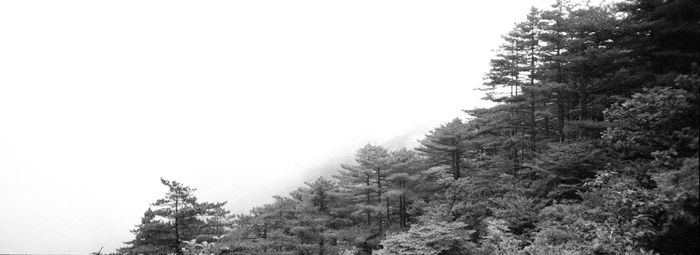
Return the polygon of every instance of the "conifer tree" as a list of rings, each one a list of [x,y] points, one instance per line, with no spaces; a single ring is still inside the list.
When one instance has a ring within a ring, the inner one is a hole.
[[[387,194],[389,199],[397,201],[399,226],[404,227],[408,227],[409,221],[408,207],[411,202],[416,199],[416,194],[417,182],[420,178],[420,171],[422,167],[421,159],[415,151],[404,148],[391,152],[391,165],[392,169],[391,173],[387,178],[387,183],[389,187]],[[392,213],[387,212],[387,216]],[[390,221],[389,216],[386,220]]]
[[[134,232],[137,238],[142,238],[129,243],[133,246],[126,249],[131,254],[135,254],[145,245],[157,244],[158,248],[155,252],[175,253],[182,254],[180,248],[183,241],[194,239],[201,241],[210,241],[224,233],[225,217],[228,212],[222,207],[227,203],[198,202],[193,193],[196,189],[191,188],[175,181],[166,180],[161,178],[161,183],[169,188],[164,198],[159,199],[152,205],[155,210],[149,209],[144,216],[145,224],[141,224]],[[154,227],[158,230],[156,235],[153,231]],[[151,225],[154,221],[159,223]]]
[[[370,226],[372,221],[371,216],[372,211],[369,209],[375,196],[371,184],[372,174],[369,170],[353,165],[348,165],[342,164],[341,168],[335,178],[338,179],[341,190],[345,195],[344,197],[347,204],[351,205],[352,214],[356,216],[364,215],[366,225]]]
[[[306,187],[301,188],[297,192],[292,194],[293,197],[297,197],[301,200],[300,207],[302,227],[299,228],[298,232],[304,232],[304,236],[308,236],[318,245],[317,250],[319,255],[325,254],[326,246],[331,245],[335,245],[337,239],[331,234],[329,230],[336,229],[342,225],[339,219],[343,216],[337,214],[338,195],[336,194],[337,184],[322,177],[320,177],[311,183],[305,183]]]
[[[341,185],[355,197],[354,201],[358,209],[354,214],[365,214],[367,225],[371,225],[372,213],[376,214],[377,224],[380,233],[383,228],[383,216],[388,206],[383,195],[387,190],[386,179],[390,171],[390,159],[388,150],[380,146],[368,144],[356,151],[355,159],[358,165],[341,165],[343,169],[337,177]],[[364,200],[359,205],[360,199]]]
[[[465,127],[461,120],[455,117],[451,122],[444,124],[433,130],[422,140],[420,142],[422,146],[417,148],[416,149],[426,155],[432,166],[445,165],[449,165],[455,181],[461,177],[462,167],[463,167],[462,162],[464,154],[463,143],[465,136]]]
[[[140,224],[136,225],[136,229],[130,231],[136,236],[132,241],[125,242],[129,247],[120,249],[118,253],[139,254],[150,254],[161,255],[168,254],[172,249],[172,235],[171,226],[165,222],[156,218],[156,214],[149,208],[144,214]]]
[[[556,119],[555,127],[558,138],[561,142],[565,137],[564,133],[566,110],[566,102],[568,94],[564,83],[563,72],[565,43],[567,42],[567,29],[566,9],[562,0],[557,0],[548,10],[544,10],[541,15],[542,25],[542,31],[539,35],[539,39],[542,43],[541,62],[542,67],[541,74],[541,85],[543,90],[554,100],[553,104],[556,109],[549,109],[546,104],[546,100],[544,107],[550,113],[555,111]]]

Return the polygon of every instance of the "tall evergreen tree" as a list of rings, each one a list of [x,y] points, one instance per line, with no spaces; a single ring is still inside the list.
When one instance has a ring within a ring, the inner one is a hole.
[[[343,226],[342,217],[336,210],[338,201],[337,188],[337,184],[324,178],[320,177],[313,182],[304,184],[307,185],[291,195],[302,201],[298,209],[302,212],[300,219],[301,225],[296,232],[302,233],[318,245],[317,250],[319,255],[326,254],[327,246],[336,244],[337,239],[332,233],[332,229],[337,229]]]
[[[135,236],[132,241],[125,242],[129,247],[119,249],[118,252],[122,254],[152,254],[161,255],[168,254],[172,249],[172,240],[173,238],[171,226],[165,222],[156,218],[156,214],[149,208],[144,214],[140,224],[135,226],[137,228],[131,231]]]
[[[700,2],[693,0],[627,0],[618,4],[619,11],[625,16],[620,27],[620,33],[624,36],[619,43],[627,50],[627,57],[633,59],[626,68],[636,83],[644,85],[645,87],[658,85],[671,86],[677,75],[690,73],[692,63],[700,63]]]
[[[363,199],[362,204],[356,204],[358,209],[354,214],[365,214],[367,225],[371,225],[372,214],[376,214],[377,224],[380,233],[382,232],[385,213],[388,207],[384,194],[388,188],[386,178],[389,174],[391,169],[390,164],[390,156],[387,149],[380,146],[368,144],[356,151],[355,159],[358,165],[342,165],[343,169],[337,177],[340,181],[341,186],[350,191],[355,197],[355,203],[361,202],[357,199]]]
[[[166,180],[161,178],[161,183],[169,188],[164,197],[152,204],[155,210],[149,209],[144,217],[144,224],[139,225],[137,229],[133,231],[138,239],[130,242],[131,246],[125,249],[131,254],[138,254],[145,245],[157,244],[159,248],[151,250],[154,254],[167,253],[182,254],[181,248],[182,242],[194,239],[201,241],[212,241],[216,237],[225,233],[225,217],[228,212],[222,207],[227,203],[198,202],[193,193],[196,189],[191,188],[175,181]],[[157,232],[153,233],[155,227]]]
[[[416,149],[424,154],[430,162],[431,166],[449,165],[454,179],[457,180],[462,176],[463,161],[464,153],[463,144],[465,136],[465,127],[463,122],[460,119],[456,118],[451,121],[431,131],[424,139],[420,141],[421,146]]]
[[[391,164],[392,170],[387,178],[387,182],[389,189],[386,194],[388,198],[395,201],[396,206],[398,210],[398,219],[400,227],[408,227],[409,219],[408,207],[416,198],[417,186],[417,182],[420,178],[420,171],[423,167],[422,160],[415,151],[404,148],[391,152]],[[387,220],[390,221],[389,216],[391,213],[387,212]]]

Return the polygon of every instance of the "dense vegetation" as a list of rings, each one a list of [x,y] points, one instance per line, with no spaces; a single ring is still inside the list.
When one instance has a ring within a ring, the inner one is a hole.
[[[532,9],[526,18],[505,35],[483,88],[487,99],[499,103],[492,108],[468,110],[468,121],[455,119],[436,128],[426,135],[417,148],[392,150],[369,144],[357,150],[355,164],[343,166],[333,178],[320,178],[245,215],[228,215],[222,208],[223,204],[197,203],[188,188],[178,183],[162,180],[171,189],[165,199],[157,201],[134,231],[136,238],[119,252],[133,254],[201,253],[258,254],[657,254],[691,254],[698,250],[698,186],[699,182],[698,151],[700,60],[700,2],[693,0],[633,0],[612,5],[582,6],[559,1],[547,10]]]

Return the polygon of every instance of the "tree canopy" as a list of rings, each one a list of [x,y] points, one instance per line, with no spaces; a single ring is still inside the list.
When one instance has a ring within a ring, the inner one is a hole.
[[[182,254],[183,241],[195,240],[212,242],[219,236],[225,233],[226,217],[228,211],[224,209],[225,202],[218,203],[198,202],[193,193],[196,189],[191,188],[175,181],[171,181],[161,178],[161,183],[169,188],[163,198],[159,199],[151,205],[145,213],[140,224],[131,232],[135,234],[134,240],[125,243],[130,246],[121,249],[120,253],[137,254]]]

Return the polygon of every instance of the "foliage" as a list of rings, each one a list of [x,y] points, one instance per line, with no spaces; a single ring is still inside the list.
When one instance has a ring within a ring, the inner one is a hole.
[[[211,242],[203,241],[201,243],[197,243],[197,239],[193,239],[189,241],[183,241],[184,247],[181,248],[184,255],[211,255],[216,254],[220,251],[217,247],[215,242]],[[222,237],[216,237],[213,239],[217,240]]]
[[[135,240],[126,243],[129,247],[122,248],[120,252],[131,254],[160,254],[181,253],[182,240],[190,240],[213,241],[216,237],[222,235],[225,231],[224,227],[226,223],[225,217],[228,212],[223,207],[226,202],[220,203],[198,202],[193,193],[196,190],[178,182],[161,179],[161,183],[168,187],[168,191],[164,197],[152,204],[155,210],[149,208],[144,215],[142,222],[136,229],[131,232],[135,234]]]
[[[408,231],[390,235],[380,244],[384,247],[375,254],[382,255],[397,254],[406,255],[426,255],[449,254],[464,254],[468,252],[473,248],[468,236],[474,231],[464,230],[465,224],[457,222],[432,222],[413,226]]]
[[[626,100],[613,104],[608,110],[604,111],[607,120],[614,124],[603,133],[603,139],[612,144],[618,149],[630,151],[631,155],[664,157],[661,155],[676,156],[686,156],[693,153],[697,147],[697,141],[693,141],[698,134],[697,129],[693,129],[691,125],[697,115],[698,110],[695,104],[697,100],[696,95],[689,91],[683,89],[670,87],[653,87],[655,88],[644,89],[642,93],[636,93]]]

